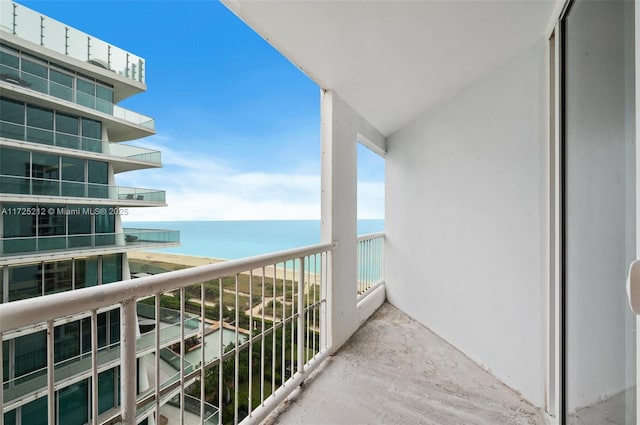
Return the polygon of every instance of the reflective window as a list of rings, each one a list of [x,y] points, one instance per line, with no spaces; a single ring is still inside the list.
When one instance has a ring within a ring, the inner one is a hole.
[[[26,151],[7,148],[0,148],[0,174],[5,175],[20,176],[27,177],[31,174],[29,172],[30,166],[30,153]]]
[[[26,140],[31,142],[52,145],[54,144],[53,121],[53,111],[36,107],[31,105],[27,105],[27,125],[29,126],[26,130]]]
[[[32,425],[47,425],[48,420],[47,415],[43,413],[47,411],[47,395],[21,407],[21,416],[23,425],[27,424]]]
[[[98,400],[99,398],[98,408],[99,414],[103,413],[108,410],[116,406],[116,401],[115,396],[117,388],[115,369],[110,369],[98,375]]]
[[[42,78],[47,78],[48,71],[46,66],[42,64],[24,59],[22,61],[22,70],[27,73],[35,75]]]
[[[8,341],[2,341],[2,356],[3,362],[2,360],[3,370],[3,381],[7,381],[9,378],[9,346],[10,342]]]
[[[18,124],[24,124],[25,120],[25,108],[24,103],[11,100],[3,98],[0,98],[0,120]]]
[[[115,254],[111,255],[106,255],[102,257],[102,284],[105,284],[115,282],[122,280],[122,254]]]
[[[37,207],[35,205],[13,204],[4,204],[2,207],[5,213],[3,216],[3,234],[5,238],[26,237],[35,236],[36,232],[35,225],[35,216],[21,213],[25,210],[30,210]]]
[[[88,380],[84,380],[63,389],[58,392],[58,401],[59,411],[58,423],[68,425],[83,425],[88,422],[89,416],[89,393]]]
[[[85,182],[85,162],[83,159],[72,157],[66,157],[62,156],[62,180],[69,181]]]
[[[33,264],[29,265],[9,267],[9,288],[8,301],[14,301],[34,297],[42,295],[42,285],[41,264]]]
[[[80,321],[76,321],[55,327],[54,334],[54,353],[55,363],[56,363],[76,357],[80,354]]]
[[[108,164],[105,162],[92,160],[88,160],[88,182],[91,183],[104,184],[108,184]]]
[[[48,262],[44,263],[44,290],[45,294],[67,291],[72,289],[72,266],[73,264],[71,260],[63,260],[65,261]]]
[[[19,58],[15,55],[6,52],[0,51],[0,64],[9,66],[10,67],[17,69],[19,68]]]
[[[15,365],[15,376],[18,377],[30,372],[46,368],[46,330],[19,337],[14,339]],[[26,422],[30,424],[33,422]],[[24,406],[23,413],[24,415]]]
[[[53,111],[51,110],[41,108],[31,105],[27,105],[27,125],[29,126],[51,130],[53,130]]]
[[[88,257],[74,260],[75,270],[75,276],[74,278],[75,288],[80,288],[94,286],[98,283],[98,257]]]
[[[54,179],[59,179],[59,155],[35,152],[32,155],[32,171],[31,176],[35,178]]]
[[[82,118],[82,136],[97,139],[101,139],[102,136],[101,131],[101,122],[85,118]]]
[[[75,135],[79,134],[78,122],[78,118],[73,116],[67,115],[60,113],[56,113],[56,131],[71,134],[75,134]]]

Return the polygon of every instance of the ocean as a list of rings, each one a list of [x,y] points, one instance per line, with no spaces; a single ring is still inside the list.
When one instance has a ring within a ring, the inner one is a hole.
[[[224,259],[235,259],[315,244],[320,242],[320,220],[271,220],[269,221],[202,221],[124,222],[123,227],[131,228],[179,230],[182,246],[160,249],[154,251]],[[358,235],[367,234],[384,230],[384,220],[358,220]]]

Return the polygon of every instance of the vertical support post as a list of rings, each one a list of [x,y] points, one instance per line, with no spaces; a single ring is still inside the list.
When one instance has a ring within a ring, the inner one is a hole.
[[[359,322],[357,311],[357,291],[353,289],[357,279],[357,146],[358,123],[362,120],[355,111],[334,93],[328,90],[322,90],[321,95],[321,233],[323,242],[333,242],[335,246],[328,270],[327,306],[328,344],[333,351],[339,349],[357,329]]]
[[[47,324],[47,390],[48,398],[47,402],[48,410],[47,408],[48,424],[56,424],[55,411],[55,370],[54,333],[55,331],[53,321],[49,321]]]
[[[45,28],[44,24],[44,20],[45,20],[44,16],[40,16],[40,45],[43,46],[44,46],[44,36],[45,38],[44,32],[44,28]]]
[[[156,422],[159,422],[160,414],[160,389],[161,385],[160,378],[160,328],[160,301],[162,294],[155,294],[154,299],[154,313],[155,343],[154,375],[155,377],[155,412]]]
[[[91,420],[92,425],[98,425],[99,405],[98,380],[98,341],[97,318],[97,311],[92,309],[91,314],[90,328],[91,342],[91,352],[92,374],[91,389],[92,393],[91,406],[91,411],[92,413]]]
[[[299,260],[300,264],[298,275],[298,304],[297,308],[298,312],[297,335],[297,369],[298,373],[304,373],[304,366],[305,362],[304,357],[305,350],[304,337],[305,327],[304,314],[304,277],[305,269],[304,264],[305,258],[300,256]]]
[[[183,286],[180,290],[180,353],[181,351],[180,360],[180,423],[185,424],[185,393],[184,395],[185,387],[185,355],[186,351],[185,336],[185,322],[186,318],[185,311],[185,289]]]
[[[136,340],[136,328],[137,324],[135,299],[130,299],[121,302],[121,403],[121,421],[123,425],[136,425],[136,395],[137,389]]]
[[[2,334],[0,334],[0,425],[4,425],[4,411],[3,402],[4,398],[3,393],[4,381],[3,376],[4,378],[3,363],[3,343]]]

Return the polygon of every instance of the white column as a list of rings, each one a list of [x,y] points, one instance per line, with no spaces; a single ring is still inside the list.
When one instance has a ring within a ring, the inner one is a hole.
[[[356,330],[358,326],[356,291],[357,269],[357,244],[356,240],[357,224],[357,152],[356,145],[357,131],[352,125],[345,111],[348,107],[333,92],[322,90],[321,95],[321,231],[322,242],[332,242],[336,244],[332,259],[327,291],[328,307],[328,342],[333,352],[341,347]]]

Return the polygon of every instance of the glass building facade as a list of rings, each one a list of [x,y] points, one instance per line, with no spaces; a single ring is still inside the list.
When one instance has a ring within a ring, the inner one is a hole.
[[[4,32],[0,46],[0,197],[0,303],[7,303],[99,285],[113,284],[129,278],[126,250],[144,238],[123,228],[118,210],[141,201],[164,202],[164,192],[116,187],[109,128],[117,128],[117,142],[140,138],[140,133],[154,134],[148,123],[133,123],[118,118],[116,101],[145,89],[140,73],[143,61],[138,59],[135,75],[132,63],[124,74],[110,72],[97,57],[83,63],[71,55],[67,61],[61,53],[22,37],[20,32]],[[92,419],[92,328],[97,330],[98,370],[97,413],[108,420],[110,411],[116,412],[120,402],[119,383],[120,308],[114,306],[96,313],[95,320],[88,314],[70,317],[54,324],[53,364],[56,387],[54,404],[56,425],[83,425]],[[4,425],[47,425],[50,404],[45,389],[48,370],[47,329],[43,326],[2,335],[2,381],[5,410]],[[12,2],[16,14],[13,19],[37,13]],[[117,50],[110,47],[105,63],[115,63]],[[128,171],[148,167],[132,163],[118,169]],[[155,237],[161,247],[162,235],[156,229],[147,242]],[[164,242],[177,243],[173,235]]]

